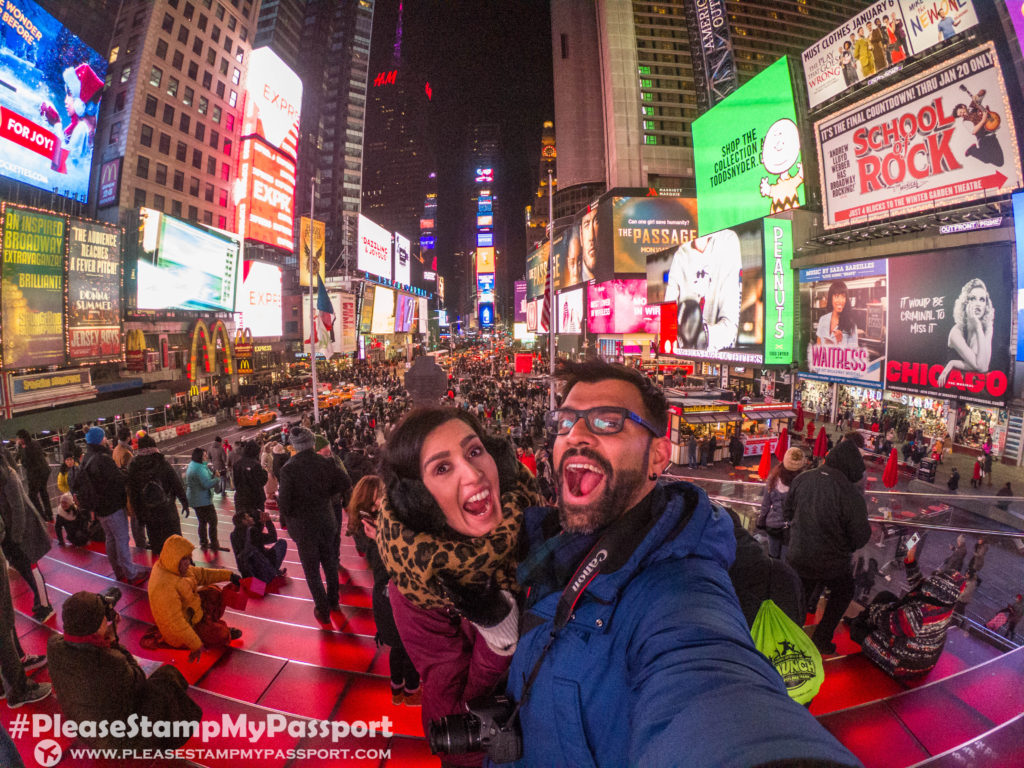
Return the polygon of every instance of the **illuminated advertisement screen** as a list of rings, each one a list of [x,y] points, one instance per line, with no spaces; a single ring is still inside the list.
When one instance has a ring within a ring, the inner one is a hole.
[[[582,333],[584,314],[584,294],[585,288],[582,286],[575,289],[557,294],[557,334],[577,334]]]
[[[121,314],[121,235],[117,228],[72,218],[68,231],[67,310],[68,361],[88,363],[119,358],[122,351]]]
[[[760,364],[763,360],[764,328],[765,320],[763,226],[760,220],[697,238],[672,250],[669,269],[665,275],[657,274],[653,283],[648,279],[648,305],[670,302],[676,305],[676,335],[674,339],[661,338],[661,353],[739,363]]]
[[[801,160],[800,134],[797,126],[793,91],[787,59],[781,58],[692,123],[698,208],[698,230],[700,235],[706,235],[755,219],[804,205],[806,201]]]
[[[229,233],[202,229],[148,208],[141,208],[140,212],[139,253],[137,272],[137,309],[168,309],[220,311],[233,312],[240,278],[240,242]]]
[[[486,215],[477,215],[477,227],[489,227],[493,226],[493,215],[490,214]]]
[[[393,331],[397,333],[404,333],[409,332],[412,328],[416,304],[416,299],[408,294],[398,292],[395,313],[395,321]]]
[[[804,75],[807,86],[809,104],[812,108],[863,81],[871,81],[887,71],[898,72],[908,58],[921,53],[978,24],[974,0],[879,0],[821,39],[802,53]],[[1021,2],[1010,1],[1006,5],[1020,13]]]
[[[580,273],[582,281],[596,280],[603,281],[614,279],[616,271],[616,259],[613,244],[611,200],[593,202],[584,212],[576,216],[571,227],[568,231],[570,239],[576,233],[580,255]],[[570,263],[575,244],[570,240],[566,245]],[[568,286],[573,275],[561,279]]]
[[[395,232],[394,239],[394,281],[403,285],[411,286],[411,244],[409,239]]]
[[[245,239],[257,240],[293,252],[295,162],[288,157],[254,137],[242,140],[239,167],[239,181],[243,196],[237,203],[237,212],[239,228]]]
[[[374,334],[392,334],[395,330],[395,291],[379,286],[375,286],[372,314],[372,320],[370,332]]]
[[[420,298],[417,300],[418,304],[417,314],[418,328],[419,333],[424,334],[428,334],[429,306],[428,299],[424,298]]]
[[[478,274],[477,279],[478,296],[480,301],[493,301],[495,286],[495,275],[492,273],[488,274]]]
[[[526,327],[531,332],[536,332],[538,327],[538,301],[527,299],[526,306]]]
[[[1,274],[2,290],[3,366],[8,369],[60,365],[65,362],[64,334],[64,245],[67,225],[64,217],[5,205],[2,243],[3,261]]]
[[[99,174],[97,207],[101,208],[118,203],[122,162],[122,158],[116,158],[106,162],[101,165]]]
[[[350,294],[333,291],[327,293],[334,312],[333,326],[327,330],[318,311],[315,315],[315,325],[314,346],[318,357],[330,358],[335,355],[352,353],[356,348],[355,321],[355,298]],[[303,337],[308,340],[310,336],[310,307],[309,296],[307,292],[303,296]]]
[[[544,295],[547,286],[548,278],[549,243],[545,242],[538,248],[527,254],[527,298],[532,300]]]
[[[513,319],[515,323],[525,323],[527,312],[527,282],[522,280],[516,280],[514,286],[514,317]]]
[[[481,328],[491,328],[494,324],[494,307],[493,303],[479,303],[479,323]]]
[[[282,150],[292,158],[297,156],[296,149],[297,145],[303,87],[300,78],[270,48],[262,47],[254,50],[249,54],[245,92],[245,103],[242,128],[242,136],[256,135],[262,138],[273,147]]]
[[[242,286],[236,305],[237,313],[236,322],[237,328],[249,328],[254,338],[281,336],[283,332],[282,311],[282,272],[280,267],[271,264],[249,260],[244,261]]]
[[[891,217],[1008,193],[1022,186],[1021,167],[1013,118],[994,44],[988,43],[922,73],[919,77],[903,82],[816,123],[825,227],[834,228]],[[899,136],[888,129],[899,125]]]
[[[632,273],[637,275],[646,273],[649,260],[654,255],[692,240],[697,236],[697,200],[693,198],[663,197],[613,197],[612,202],[612,223],[615,275]]]
[[[32,0],[4,0],[0,22],[0,175],[31,186],[84,202],[88,199],[91,166],[96,126],[107,70],[106,58],[90,48]]]
[[[589,333],[609,334],[658,333],[657,318],[644,316],[647,303],[647,287],[645,278],[637,279],[621,279],[590,285],[587,292],[587,319]]]
[[[478,248],[490,247],[494,245],[494,238],[492,232],[477,233],[477,244]]]
[[[359,333],[364,334],[368,334],[371,332],[375,291],[373,286],[365,285],[363,293],[363,297],[359,322]]]
[[[481,248],[477,248],[476,265],[477,273],[491,273],[495,272],[495,249],[492,247],[485,247]]]
[[[390,232],[359,213],[358,222],[358,231],[357,268],[364,271],[390,280],[392,276],[392,236]]]

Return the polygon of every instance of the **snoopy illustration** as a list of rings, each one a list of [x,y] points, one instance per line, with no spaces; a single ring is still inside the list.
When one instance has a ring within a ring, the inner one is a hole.
[[[787,117],[778,120],[770,127],[765,136],[762,147],[762,163],[769,174],[779,175],[775,183],[771,183],[768,177],[762,178],[760,184],[760,196],[771,198],[770,215],[800,206],[798,189],[803,183],[803,171],[802,164],[798,162],[800,155],[800,139],[796,124]],[[791,176],[790,171],[795,165],[796,174]]]

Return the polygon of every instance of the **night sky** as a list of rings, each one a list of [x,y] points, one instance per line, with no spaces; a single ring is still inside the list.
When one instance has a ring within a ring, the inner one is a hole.
[[[549,0],[406,0],[404,7],[403,57],[430,79],[438,124],[439,194],[439,255],[448,254],[460,247],[459,236],[469,224],[470,162],[465,141],[469,124],[480,122],[496,122],[501,126],[502,156],[495,169],[500,208],[498,225],[505,228],[505,253],[513,280],[524,272],[525,248],[523,209],[536,189],[542,122],[554,119],[550,38]],[[375,12],[375,43],[379,38],[377,24],[386,24],[394,30],[398,0],[378,0]]]

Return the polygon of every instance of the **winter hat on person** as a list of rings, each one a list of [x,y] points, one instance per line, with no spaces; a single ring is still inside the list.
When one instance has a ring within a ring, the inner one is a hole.
[[[784,456],[783,463],[784,468],[790,471],[798,471],[804,467],[805,463],[805,456],[802,450],[795,447],[791,447],[786,452]]]
[[[152,436],[148,435],[144,435],[138,439],[138,445],[139,449],[152,448],[156,448],[156,441]]]
[[[74,499],[72,493],[63,493],[59,499],[59,504],[62,509],[68,509],[74,505]]]
[[[325,448],[329,446],[329,442],[326,437],[320,434],[316,434],[314,441],[314,450],[318,452]]]
[[[64,602],[62,609],[63,626],[65,635],[80,637],[92,635],[100,628],[106,613],[103,599],[97,594],[85,591],[79,591]]]
[[[86,104],[91,101],[103,87],[103,80],[99,78],[88,64],[83,63],[76,67],[68,67],[63,72],[63,79],[67,92],[72,98],[75,115],[82,117],[86,112]]]
[[[291,444],[297,452],[313,448],[315,443],[315,439],[313,434],[310,430],[303,427],[297,427],[290,432],[289,438]]]
[[[106,434],[102,428],[94,426],[87,431],[85,436],[85,440],[88,445],[96,446],[101,445],[106,436]]]

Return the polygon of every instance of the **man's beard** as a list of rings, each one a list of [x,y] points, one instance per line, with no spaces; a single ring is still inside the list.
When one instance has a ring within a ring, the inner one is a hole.
[[[571,449],[563,455],[558,468],[559,498],[558,502],[560,523],[564,531],[571,533],[589,534],[602,529],[617,519],[627,511],[627,504],[647,478],[643,469],[648,465],[651,441],[647,442],[641,463],[637,466],[615,471],[605,459],[593,450],[587,448]],[[564,466],[569,458],[585,457],[599,466],[604,474],[604,488],[600,497],[591,504],[579,505],[567,503],[561,490],[564,483]]]

